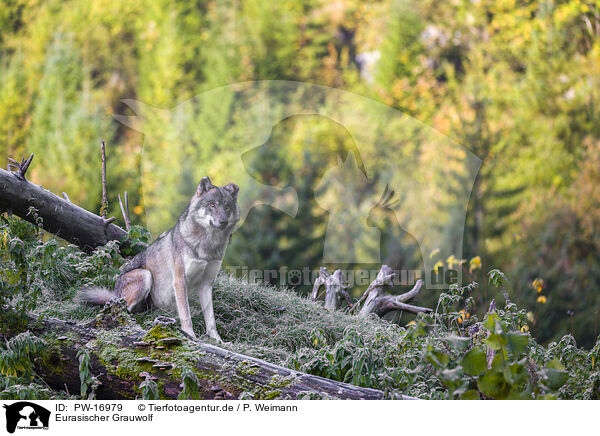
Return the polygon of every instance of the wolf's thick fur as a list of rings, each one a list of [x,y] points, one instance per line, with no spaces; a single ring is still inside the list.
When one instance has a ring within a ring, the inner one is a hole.
[[[115,297],[121,297],[126,299],[129,311],[142,311],[151,306],[164,307],[175,303],[183,330],[194,337],[188,298],[188,291],[198,290],[208,335],[221,342],[217,331],[213,312],[212,289],[214,280],[221,267],[222,260],[233,229],[239,219],[239,209],[237,203],[238,188],[234,183],[221,187],[215,187],[207,176],[201,181],[187,208],[181,215],[173,228],[159,236],[153,243],[124,266],[117,280],[114,293],[102,288],[92,287],[83,289],[78,296],[79,301],[87,303],[100,305]]]

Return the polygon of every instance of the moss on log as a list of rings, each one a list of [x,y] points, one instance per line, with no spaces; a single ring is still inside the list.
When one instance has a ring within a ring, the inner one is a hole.
[[[47,347],[35,363],[37,373],[54,389],[78,393],[80,389],[78,351],[85,348],[90,356],[91,372],[102,383],[96,390],[97,399],[128,399],[141,398],[139,385],[145,378],[144,373],[149,374],[157,382],[160,397],[166,399],[176,399],[182,391],[182,373],[187,370],[194,371],[199,381],[198,390],[202,399],[241,399],[245,398],[264,399],[328,398],[335,399],[383,399],[383,391],[363,388],[295,371],[254,358],[238,354],[191,338],[179,329],[174,319],[159,317],[144,329],[128,314],[123,300],[117,301],[113,300],[103,308],[94,321],[83,324],[48,318],[41,319],[31,318],[25,323],[3,323],[1,329],[4,336],[9,338],[27,329],[46,341]]]

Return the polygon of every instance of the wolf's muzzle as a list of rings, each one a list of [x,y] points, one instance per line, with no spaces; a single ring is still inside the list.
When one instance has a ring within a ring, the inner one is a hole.
[[[216,221],[211,221],[211,225],[216,228],[221,229],[221,230],[227,227],[228,223],[228,221],[226,220],[218,220],[215,222]]]

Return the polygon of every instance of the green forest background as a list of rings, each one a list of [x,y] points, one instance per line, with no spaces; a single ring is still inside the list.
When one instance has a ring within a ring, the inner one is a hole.
[[[530,330],[542,343],[572,332],[580,345],[591,346],[598,335],[600,303],[600,73],[600,1],[428,0],[166,1],[73,1],[1,0],[0,5],[0,156],[19,157],[36,153],[28,178],[57,193],[67,192],[72,202],[97,213],[101,205],[99,138],[108,142],[110,213],[120,218],[117,195],[128,190],[133,223],[145,225],[148,208],[168,228],[202,175],[188,166],[195,158],[210,162],[209,169],[218,175],[238,151],[235,144],[242,131],[243,110],[231,96],[217,95],[211,103],[215,112],[196,127],[200,146],[178,148],[179,156],[167,155],[176,127],[158,120],[146,137],[113,119],[114,114],[134,115],[122,99],[134,99],[167,109],[209,90],[242,81],[283,80],[306,82],[347,90],[395,108],[468,149],[482,161],[468,206],[462,251],[467,277],[478,281],[478,310],[485,311],[490,298],[485,271],[498,267],[508,275],[507,297],[530,310]],[[292,144],[283,155],[278,146],[261,148],[259,156],[248,156],[256,178],[275,185],[283,179],[295,187],[302,205],[295,220],[265,205],[254,208],[232,242],[225,262],[258,268],[319,266],[328,214],[315,201],[315,188],[342,151],[353,148],[344,128],[314,117],[291,117],[273,130],[272,143]],[[387,262],[399,268],[422,268],[424,260],[411,235],[394,233],[396,222],[384,208],[370,217],[375,225],[400,241],[383,250]],[[152,167],[152,183],[141,183],[142,147],[147,155],[164,156],[165,164]],[[454,191],[443,193],[448,205],[473,187],[461,183],[468,170],[458,167]],[[444,169],[424,164],[415,170],[433,179],[448,179]],[[414,210],[410,199],[397,192],[399,210]],[[391,147],[367,157],[376,162],[398,151]],[[435,304],[435,294],[423,295],[421,304]],[[450,168],[461,160],[450,154],[444,158]],[[455,264],[450,252],[434,261]],[[378,126],[384,137],[398,132]],[[167,198],[178,207],[166,208],[161,198]],[[156,204],[144,204],[144,198],[159,198]],[[187,180],[187,193],[177,180]],[[158,194],[143,197],[142,190]]]

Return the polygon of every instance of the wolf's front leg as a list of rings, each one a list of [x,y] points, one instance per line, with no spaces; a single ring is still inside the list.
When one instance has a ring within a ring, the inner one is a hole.
[[[199,299],[205,321],[206,329],[206,333],[220,343],[223,342],[217,331],[213,308],[213,300],[212,293],[214,281],[221,266],[221,261],[212,261],[207,264],[199,289]]]
[[[181,262],[175,261],[174,269],[173,284],[175,295],[175,299],[182,330],[195,338],[195,334],[193,328],[188,298],[187,287],[184,268]]]

